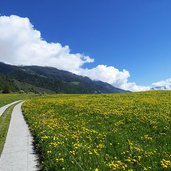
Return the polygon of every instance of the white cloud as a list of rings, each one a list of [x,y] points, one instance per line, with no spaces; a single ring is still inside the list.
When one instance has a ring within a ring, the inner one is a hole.
[[[171,78],[164,80],[157,82],[156,82],[152,84],[152,88],[158,90],[158,89],[161,90],[171,90]]]
[[[95,61],[91,58],[78,53],[76,54],[71,54],[68,46],[63,46],[59,43],[49,43],[42,39],[39,31],[35,30],[33,26],[30,22],[28,18],[23,18],[16,16],[11,16],[9,17],[5,16],[1,16],[0,19],[0,60],[9,63],[15,64],[34,65],[47,65],[59,68],[65,70],[74,71],[81,67],[85,63],[89,63]]]
[[[90,69],[80,69],[78,74],[85,76],[87,76],[93,79],[94,80],[100,80],[108,83],[116,87],[118,87],[122,89],[133,91],[142,91],[149,90],[149,87],[135,85],[137,84],[135,83],[128,82],[128,79],[130,76],[129,72],[126,70],[120,71],[114,67],[113,66],[99,65],[97,67]]]
[[[9,16],[0,16],[0,61],[2,61],[10,64],[21,65],[31,65],[50,66],[55,67],[59,69],[66,70],[80,75],[87,76],[95,80],[100,80],[111,84],[116,87],[133,91],[141,91],[149,89],[149,87],[139,86],[134,83],[127,82],[130,76],[129,72],[125,70],[121,71],[112,66],[100,65],[96,67],[91,69],[87,69],[83,67],[84,64],[94,62],[94,59],[88,56],[78,53],[74,54],[70,52],[69,46],[63,46],[59,43],[50,43],[42,39],[40,31],[36,30],[29,20],[28,18],[24,18],[14,15]]]

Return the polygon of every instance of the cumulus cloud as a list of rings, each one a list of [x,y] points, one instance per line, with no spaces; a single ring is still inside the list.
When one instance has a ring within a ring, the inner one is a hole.
[[[35,29],[30,22],[28,18],[23,18],[16,16],[11,16],[9,17],[5,16],[1,16],[0,19],[0,59],[5,62],[14,64],[35,65],[46,65],[53,66],[65,70],[74,71],[80,67],[85,63],[93,62],[95,60],[87,56],[85,56],[79,53],[75,54],[71,54],[68,46],[63,46],[59,43],[49,43],[41,38],[41,33]]]
[[[97,66],[97,67],[90,69],[80,69],[78,74],[85,76],[87,76],[94,80],[100,80],[108,83],[116,87],[127,90],[134,91],[142,91],[149,90],[149,87],[143,86],[139,86],[135,84],[137,83],[132,82],[128,82],[128,78],[130,77],[130,73],[126,70],[120,71],[116,68],[112,66],[100,65]]]
[[[157,82],[156,82],[152,84],[152,88],[158,90],[158,89],[163,90],[171,90],[171,78],[164,80]]]
[[[100,80],[111,84],[116,87],[128,90],[135,91],[141,91],[149,89],[149,87],[139,86],[135,83],[131,83],[127,81],[130,76],[129,72],[125,70],[121,71],[112,66],[100,65],[94,68],[90,69],[84,68],[84,63],[90,63],[94,62],[94,59],[88,56],[78,53],[73,54],[70,50],[69,46],[63,46],[59,43],[50,43],[44,40],[41,36],[40,31],[36,30],[28,18],[24,18],[14,15],[9,16],[0,16],[0,61],[5,62],[10,64],[21,65],[31,65],[50,66],[55,67],[59,69],[66,70],[80,75],[87,76],[94,80]]]

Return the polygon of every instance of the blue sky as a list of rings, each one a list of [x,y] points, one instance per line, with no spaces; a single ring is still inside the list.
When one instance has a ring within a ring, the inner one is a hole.
[[[129,81],[142,85],[150,85],[154,82],[166,79],[171,77],[170,61],[171,57],[171,1],[167,0],[96,0],[35,0],[13,0],[0,0],[0,11],[1,15],[16,15],[22,17],[28,17],[34,26],[34,28],[40,31],[43,38],[48,42],[59,42],[63,45],[69,45],[72,53],[82,53],[91,57],[96,61],[92,63],[86,63],[83,67],[93,68],[100,64],[114,67],[120,70],[127,69],[131,75]]]

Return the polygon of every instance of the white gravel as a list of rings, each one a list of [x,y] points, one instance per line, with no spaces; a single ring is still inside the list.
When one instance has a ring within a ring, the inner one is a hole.
[[[12,113],[11,120],[8,132],[7,137],[2,154],[0,158],[0,171],[34,171],[38,170],[36,166],[38,164],[37,160],[37,156],[34,153],[32,142],[32,140],[33,140],[27,125],[22,114],[21,107],[23,103],[23,101],[15,106],[13,111]]]

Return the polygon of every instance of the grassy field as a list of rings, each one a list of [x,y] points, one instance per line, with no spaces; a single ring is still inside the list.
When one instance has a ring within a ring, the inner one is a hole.
[[[12,102],[19,100],[24,100],[32,97],[36,95],[33,94],[0,94],[0,107],[1,107]]]
[[[171,170],[171,91],[152,91],[154,92],[131,93],[108,95],[53,95],[42,98],[38,98],[32,99],[25,103],[23,107],[25,117],[29,125],[35,139],[35,147],[40,156],[42,170],[49,171],[67,170],[68,171],[95,171],[122,170],[133,171],[152,170],[156,171],[167,170]]]
[[[4,145],[6,137],[8,130],[9,125],[11,117],[11,114],[13,109],[15,105],[13,105],[9,107],[3,114],[0,118],[0,155],[1,155]]]

